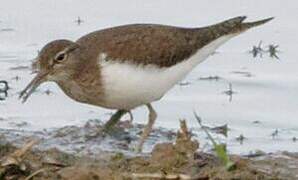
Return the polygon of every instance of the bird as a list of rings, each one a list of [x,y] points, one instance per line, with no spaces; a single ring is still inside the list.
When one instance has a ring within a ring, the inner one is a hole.
[[[192,28],[157,24],[133,24],[116,26],[95,31],[81,37],[75,41],[64,39],[53,40],[43,47],[32,65],[33,72],[38,73],[27,86],[21,92],[19,97],[25,102],[38,86],[43,83],[48,81],[55,82],[62,90],[65,94],[74,100],[79,102],[114,110],[116,111],[107,122],[104,127],[108,129],[112,127],[120,120],[122,116],[134,109],[141,106],[146,106],[149,112],[148,122],[143,131],[137,146],[137,150],[141,153],[144,142],[150,134],[154,123],[157,118],[157,114],[151,103],[159,100],[177,83],[184,79],[188,73],[194,69],[198,64],[202,62],[220,46],[227,41],[251,28],[264,24],[273,19],[273,17],[251,22],[244,22],[247,16],[238,16],[209,26]]]

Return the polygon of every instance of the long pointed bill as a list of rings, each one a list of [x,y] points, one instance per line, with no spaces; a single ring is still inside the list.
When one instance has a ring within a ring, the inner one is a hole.
[[[29,83],[23,91],[21,91],[19,98],[22,99],[22,103],[25,103],[26,101],[29,97],[40,84],[44,82],[46,77],[49,74],[47,73],[38,73],[34,79]]]

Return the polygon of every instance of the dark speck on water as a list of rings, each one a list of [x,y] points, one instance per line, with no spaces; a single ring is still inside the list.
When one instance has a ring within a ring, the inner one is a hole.
[[[191,84],[190,82],[181,82],[177,84],[180,86],[187,86]]]
[[[237,93],[234,91],[233,90],[232,84],[230,82],[229,84],[229,90],[222,92],[225,94],[229,96],[229,100],[231,103],[233,96],[233,94]]]
[[[200,77],[199,80],[213,80],[217,81],[221,79],[221,77],[220,77],[216,75],[216,76]]]
[[[262,58],[264,52],[265,52],[263,48],[262,47],[262,42],[261,40],[257,46],[254,45],[251,51],[249,51],[253,56],[255,59],[258,55],[259,56]]]
[[[76,22],[78,26],[82,24],[81,23],[85,22],[79,17],[74,21]]]
[[[228,135],[228,129],[229,131],[228,126],[229,125],[225,124],[224,125],[211,128],[210,129],[210,130],[215,132],[216,133],[224,135],[226,138]]]
[[[271,135],[273,139],[277,137],[279,133],[278,129],[276,129]]]
[[[17,66],[15,67],[11,67],[10,70],[26,70],[31,68],[28,66]]]
[[[261,122],[257,120],[255,121],[251,122],[254,124],[260,124]]]
[[[20,78],[18,75],[12,78],[12,79],[16,81],[18,81]]]
[[[274,58],[279,59],[279,56],[278,58],[277,53],[280,51],[278,49],[279,45],[270,44],[268,47],[268,51],[271,58]]]
[[[242,75],[246,77],[252,77],[253,76],[250,72],[244,71],[232,71],[233,74],[238,74]]]
[[[48,89],[43,92],[47,95],[51,95],[53,92],[49,89]]]
[[[242,134],[240,135],[238,135],[240,136],[235,139],[240,142],[241,146],[246,138],[243,136],[243,134]]]

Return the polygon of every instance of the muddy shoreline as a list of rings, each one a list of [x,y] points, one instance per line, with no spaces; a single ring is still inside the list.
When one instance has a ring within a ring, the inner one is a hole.
[[[63,179],[71,180],[114,179],[209,179],[296,179],[298,176],[298,153],[281,152],[273,154],[257,154],[247,157],[243,157],[235,155],[230,155],[230,157],[236,165],[233,170],[227,171],[218,158],[211,152],[207,153],[202,151],[199,143],[191,134],[188,130],[179,130],[178,132],[168,131],[164,129],[155,129],[152,134],[150,141],[155,144],[151,152],[147,153],[138,154],[128,145],[137,141],[141,125],[133,125],[125,121],[121,123],[117,126],[117,133],[100,137],[92,137],[95,131],[101,128],[99,122],[90,121],[82,127],[70,126],[54,130],[50,132],[36,133],[27,133],[20,131],[12,133],[7,130],[1,130],[0,141],[0,156],[1,160],[0,175],[2,179]],[[167,142],[156,142],[154,138],[167,140]],[[115,151],[111,151],[114,147]]]

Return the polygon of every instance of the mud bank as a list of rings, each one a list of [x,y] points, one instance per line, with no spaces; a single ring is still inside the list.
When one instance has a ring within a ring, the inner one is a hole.
[[[1,160],[0,173],[0,179],[21,179],[25,180],[34,179],[40,179],[89,180],[104,179],[102,180],[143,179],[217,179],[221,180],[230,179],[296,179],[298,176],[298,154],[284,152],[273,154],[267,154],[257,155],[253,157],[243,157],[232,155],[230,157],[235,163],[235,167],[232,171],[227,171],[218,158],[211,153],[201,152],[200,145],[198,141],[192,138],[191,134],[187,129],[183,128],[176,133],[169,131],[159,129],[155,129],[153,133],[153,137],[173,139],[173,142],[157,143],[150,153],[137,154],[131,150],[130,151],[128,137],[133,138],[131,142],[138,138],[137,132],[142,128],[133,126],[126,122],[120,124],[117,128],[118,135],[105,135],[93,137],[93,131],[100,129],[101,125],[88,123],[83,127],[66,127],[42,134],[17,132],[12,133],[1,131],[0,140],[0,156]],[[106,150],[103,149],[109,145],[113,145],[116,151]],[[98,142],[100,148],[95,148],[89,144]],[[123,131],[130,126],[129,131]]]

